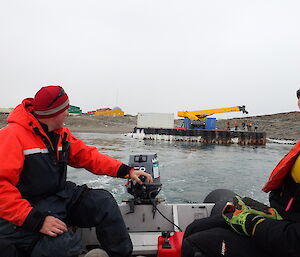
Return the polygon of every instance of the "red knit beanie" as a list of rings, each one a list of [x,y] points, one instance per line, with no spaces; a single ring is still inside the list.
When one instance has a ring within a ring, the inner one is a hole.
[[[34,113],[35,117],[40,118],[48,118],[53,117],[63,112],[67,109],[69,108],[69,101],[68,96],[64,91],[62,87],[58,86],[45,86],[47,87],[42,87],[36,94],[33,101],[33,105]]]

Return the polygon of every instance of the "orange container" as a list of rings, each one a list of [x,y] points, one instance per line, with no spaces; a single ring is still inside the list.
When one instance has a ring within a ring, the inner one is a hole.
[[[174,232],[174,234],[168,238],[164,238],[161,236],[158,237],[158,257],[181,257],[181,251],[182,243],[184,232]]]

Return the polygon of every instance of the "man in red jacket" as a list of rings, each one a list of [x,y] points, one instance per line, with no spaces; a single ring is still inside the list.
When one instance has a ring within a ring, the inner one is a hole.
[[[86,185],[80,186],[66,180],[67,165],[77,168],[84,168],[97,175],[106,175],[114,177],[131,178],[141,184],[140,175],[146,176],[148,182],[152,182],[152,177],[145,172],[136,170],[115,159],[98,152],[96,147],[88,146],[81,140],[75,137],[68,128],[63,127],[64,121],[68,114],[69,99],[61,86],[48,86],[40,89],[33,98],[27,98],[10,113],[7,126],[0,130],[0,240],[13,243],[16,248],[24,254],[33,257],[65,257],[76,256],[81,252],[80,238],[78,234],[68,230],[68,226],[76,226],[86,228],[95,227],[98,239],[102,248],[112,257],[130,257],[132,250],[132,244],[117,204],[112,195],[104,189],[90,189]]]
[[[222,215],[218,213],[210,217],[204,219],[196,220],[188,226],[185,232],[182,248],[182,257],[248,257],[300,257],[300,146],[300,141],[293,148],[278,164],[272,172],[268,181],[262,191],[270,192],[269,197],[271,208],[267,207],[248,198],[244,198],[234,197],[233,204],[227,204],[223,211]],[[297,92],[298,104],[300,110],[300,88]]]

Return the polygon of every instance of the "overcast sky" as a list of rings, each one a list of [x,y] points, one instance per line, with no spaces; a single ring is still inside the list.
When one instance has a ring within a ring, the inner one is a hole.
[[[276,0],[133,0],[2,0],[0,4],[0,82],[1,88],[0,107],[14,107],[24,98],[33,96],[41,86],[52,85],[62,85],[70,96],[71,104],[79,106],[85,111],[103,107],[121,107],[127,115],[143,112],[177,113],[177,111],[206,109],[245,105],[250,115],[267,114],[297,110],[295,91],[300,87],[300,1]],[[218,115],[227,118],[231,116]]]

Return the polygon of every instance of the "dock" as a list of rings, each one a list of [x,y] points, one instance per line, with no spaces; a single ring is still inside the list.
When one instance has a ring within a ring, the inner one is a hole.
[[[249,131],[239,130],[221,130],[217,129],[213,130],[199,129],[188,129],[176,128],[172,129],[156,128],[143,128],[135,127],[131,137],[146,140],[155,140],[178,141],[183,141],[196,142],[210,144],[220,144],[227,145],[231,144],[248,145],[266,145],[266,132]]]

